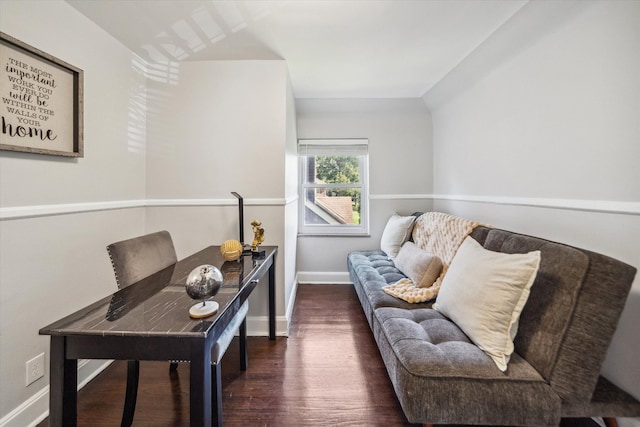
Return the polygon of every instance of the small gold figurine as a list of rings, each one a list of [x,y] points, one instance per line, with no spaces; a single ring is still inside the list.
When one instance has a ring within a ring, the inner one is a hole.
[[[255,253],[258,249],[258,246],[264,242],[264,229],[261,225],[261,222],[257,220],[253,220],[251,223],[254,234],[254,239],[251,246],[251,250]]]

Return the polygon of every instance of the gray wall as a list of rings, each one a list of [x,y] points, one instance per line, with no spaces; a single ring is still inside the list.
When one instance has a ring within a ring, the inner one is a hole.
[[[37,335],[40,328],[118,289],[105,247],[112,242],[159,229],[171,230],[180,257],[210,244],[237,237],[237,200],[229,193],[234,190],[245,196],[245,240],[252,240],[250,220],[261,219],[266,231],[265,244],[280,246],[277,262],[277,332],[286,335],[295,279],[296,235],[290,224],[297,221],[295,190],[297,186],[295,104],[285,61],[227,61],[181,64],[166,71],[161,64],[146,64],[63,1],[1,2],[0,29],[84,70],[85,158],[69,159],[0,151],[0,426],[25,426],[45,416],[48,409],[48,386],[49,338]],[[266,334],[266,290],[261,286],[252,297],[248,325],[249,333]],[[45,377],[25,387],[25,361],[45,352]],[[81,361],[79,381],[89,380],[104,365],[104,361]]]
[[[267,223],[267,243],[281,245],[278,275],[283,297],[278,301],[279,327],[284,329],[293,301],[295,272],[312,281],[346,281],[345,256],[350,250],[378,247],[383,227],[392,212],[406,213],[436,209],[599,251],[640,267],[640,170],[635,166],[640,155],[640,111],[639,2],[531,2],[437,86],[421,99],[297,100],[297,136],[294,102],[284,63],[278,61],[266,66],[267,88],[255,82],[235,104],[230,93],[211,105],[220,115],[235,111],[213,136],[202,132],[187,133],[188,138],[164,138],[163,131],[170,131],[169,115],[184,132],[193,132],[188,121],[202,110],[173,113],[164,102],[180,107],[192,102],[159,82],[157,68],[148,80],[144,63],[62,0],[0,2],[0,30],[85,70],[85,158],[73,160],[0,151],[0,426],[26,426],[48,410],[47,376],[25,387],[25,362],[43,351],[48,356],[49,339],[36,335],[40,327],[115,290],[116,285],[104,247],[113,241],[161,228],[170,228],[181,256],[206,243],[232,238],[237,208],[227,191],[237,191],[247,197],[246,217]],[[368,138],[370,143],[371,236],[359,238],[299,237],[296,245],[296,138]],[[637,278],[604,367],[604,374],[640,398],[639,342],[636,327],[640,320],[640,285]],[[236,128],[247,123],[261,123],[262,114],[275,120],[266,135]],[[201,182],[190,171],[191,161],[202,153],[201,164],[216,164]],[[189,71],[199,85],[216,85],[196,64]],[[231,65],[227,78],[251,74],[251,66]],[[99,365],[82,362],[80,378],[88,378]],[[211,150],[217,144],[240,144],[238,152]],[[274,175],[258,189],[254,176]],[[236,169],[219,163],[221,158],[233,158]],[[253,307],[257,320],[264,312],[264,306]],[[37,280],[23,279],[35,267]],[[621,425],[640,425],[637,421],[624,420]],[[256,155],[263,147],[269,156]]]
[[[292,195],[287,195],[288,181],[297,182],[297,175],[287,177],[287,153],[295,140],[295,105],[290,93],[287,67],[285,61],[218,61],[186,62],[175,65],[169,79],[149,79],[148,122],[147,126],[148,138],[146,185],[147,208],[146,231],[166,229],[172,233],[179,257],[185,256],[207,245],[221,243],[225,240],[238,238],[237,200],[229,193],[236,191],[245,198],[244,225],[245,243],[253,239],[250,221],[259,219],[265,229],[265,245],[279,246],[282,256],[277,257],[276,281],[278,334],[286,334],[288,321],[285,315],[294,283],[295,258],[283,256],[292,249],[295,253],[295,235],[285,236],[287,206]],[[267,334],[267,294],[265,286],[260,286],[251,296],[247,332],[252,335]]]
[[[432,169],[431,117],[421,99],[297,99],[298,135],[299,139],[320,138],[367,138],[369,142],[370,208],[370,237],[334,237],[300,236],[298,240],[298,275],[300,281],[325,282],[346,281],[346,255],[350,250],[378,247],[381,235],[387,220],[396,211],[402,214],[409,214],[415,211],[425,211],[431,209]]]
[[[564,242],[607,254],[640,268],[640,167],[640,128],[637,121],[640,113],[640,2],[530,2],[425,97],[433,115],[435,209],[486,222],[495,226]],[[637,275],[602,373],[640,399],[640,343],[636,326],[640,323],[640,279]],[[639,419],[623,421],[628,425],[639,425]]]
[[[144,221],[145,142],[144,137],[146,108],[144,104],[146,85],[142,63],[130,52],[63,1],[22,2],[1,1],[0,26],[2,31],[84,70],[84,159],[75,159],[0,151],[0,425],[25,426],[48,410],[49,337],[38,335],[38,330],[61,317],[115,291],[117,287],[105,247],[111,242],[144,232]],[[45,376],[25,387],[25,362],[41,353],[45,353]],[[82,362],[80,379],[93,372],[99,364]]]

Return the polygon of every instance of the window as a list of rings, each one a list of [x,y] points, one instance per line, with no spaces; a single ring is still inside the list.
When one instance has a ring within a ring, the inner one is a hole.
[[[300,202],[299,229],[300,234],[325,235],[340,235],[369,234],[368,203],[368,139],[327,139],[325,140],[299,140],[300,188]]]

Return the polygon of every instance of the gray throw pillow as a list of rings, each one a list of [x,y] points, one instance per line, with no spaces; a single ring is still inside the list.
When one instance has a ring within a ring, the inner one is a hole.
[[[417,287],[428,287],[432,285],[439,276],[442,270],[443,265],[441,260],[436,256],[420,248],[412,242],[409,241],[403,244],[397,256],[394,260],[396,267],[412,280]]]

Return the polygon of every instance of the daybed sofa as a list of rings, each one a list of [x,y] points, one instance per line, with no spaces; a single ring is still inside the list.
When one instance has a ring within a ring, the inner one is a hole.
[[[640,417],[640,403],[600,375],[600,369],[636,272],[634,267],[600,254],[535,237],[479,225],[468,236],[490,251],[512,254],[540,251],[539,267],[519,319],[519,327],[513,343],[515,348],[505,371],[500,370],[490,357],[469,339],[456,324],[433,307],[433,302],[409,303],[387,294],[383,288],[406,277],[396,266],[392,257],[380,250],[358,251],[349,253],[347,261],[349,273],[401,406],[409,422],[427,424],[516,425],[559,425],[561,418],[588,417]],[[420,214],[414,214],[417,218],[412,236],[421,231]]]

